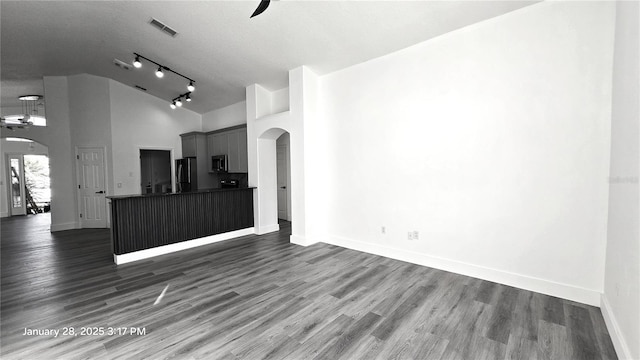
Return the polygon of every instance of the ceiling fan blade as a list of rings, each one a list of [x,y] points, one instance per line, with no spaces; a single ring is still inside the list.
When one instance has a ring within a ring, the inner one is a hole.
[[[270,3],[270,0],[261,0],[260,3],[254,12],[250,17],[251,18],[256,16],[260,14],[265,11],[268,7]]]

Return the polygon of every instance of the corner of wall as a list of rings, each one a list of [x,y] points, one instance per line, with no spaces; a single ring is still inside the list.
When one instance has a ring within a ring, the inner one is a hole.
[[[611,306],[605,294],[601,294],[601,299],[600,306],[603,317],[618,357],[621,359],[632,359],[631,353],[626,340],[617,320],[611,308]]]
[[[78,223],[76,222],[68,222],[66,223],[52,223],[50,227],[50,231],[53,232],[62,231],[66,230],[79,229],[80,227]]]
[[[279,224],[267,224],[269,225],[260,226],[255,228],[255,233],[259,235],[262,235],[270,233],[279,231],[280,229]]]
[[[640,359],[640,220],[639,211],[640,197],[638,188],[640,167],[640,134],[639,130],[640,106],[637,101],[640,95],[640,4],[634,1],[616,1],[615,28],[615,38],[613,58],[611,116],[611,141],[610,164],[608,176],[608,204],[604,278],[604,289],[601,302],[602,313],[619,358]]]
[[[506,271],[439,257],[398,248],[335,236],[327,236],[323,238],[325,243],[398,260],[476,278],[485,280],[566,299],[594,306],[600,306],[600,292],[579,287]]]
[[[304,237],[296,235],[291,235],[290,238],[290,243],[306,247],[309,246],[313,245],[320,242],[316,239],[311,239],[307,237]]]
[[[69,82],[67,77],[61,76],[45,76],[43,80],[44,86],[45,105],[48,123],[47,139],[46,143],[49,148],[51,185],[52,191],[52,206],[51,211],[52,231],[71,229],[76,227],[77,206],[76,195],[76,188],[72,185],[75,181],[74,158],[74,151],[72,143],[69,101]]]

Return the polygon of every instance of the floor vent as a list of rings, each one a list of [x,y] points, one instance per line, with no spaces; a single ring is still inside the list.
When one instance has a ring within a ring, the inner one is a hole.
[[[131,70],[131,65],[125,62],[118,59],[114,59],[113,62],[116,66],[125,70]]]
[[[177,31],[171,28],[165,24],[154,18],[152,18],[150,22],[150,24],[171,36],[174,37],[178,34]]]

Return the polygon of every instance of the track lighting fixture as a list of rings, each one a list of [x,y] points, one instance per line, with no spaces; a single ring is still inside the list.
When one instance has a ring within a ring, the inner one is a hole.
[[[182,98],[189,102],[191,99],[189,95],[195,90],[195,83],[196,81],[173,70],[154,61],[139,54],[134,52],[135,57],[132,65],[136,68],[142,68],[141,58],[159,67],[154,74],[159,78],[164,78],[164,71],[170,72],[183,78],[189,81],[187,88],[188,92],[177,97],[172,100],[171,106],[172,110],[173,108],[182,106]]]
[[[177,107],[182,107],[183,103],[182,104],[183,99],[188,102],[192,101],[190,96],[191,92],[187,92],[185,93],[180,95],[172,100],[170,106],[173,110]]]

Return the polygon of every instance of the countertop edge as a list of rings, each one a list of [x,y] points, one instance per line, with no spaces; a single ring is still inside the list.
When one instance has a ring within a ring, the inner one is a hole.
[[[132,198],[141,198],[162,197],[169,196],[186,195],[190,195],[211,193],[229,191],[238,191],[245,190],[256,189],[256,187],[245,187],[241,188],[221,188],[200,190],[191,192],[170,193],[142,194],[121,195],[117,195],[107,196],[105,198],[110,200],[114,200]]]

